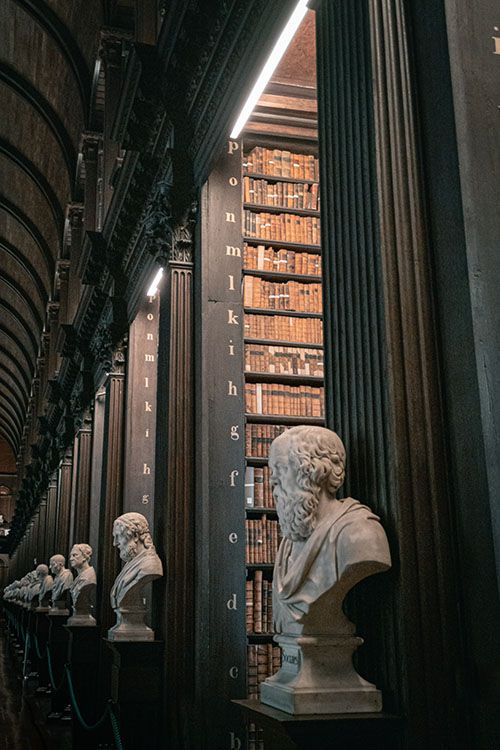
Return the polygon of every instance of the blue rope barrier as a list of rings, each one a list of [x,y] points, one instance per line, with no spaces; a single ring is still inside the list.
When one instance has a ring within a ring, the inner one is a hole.
[[[119,730],[118,720],[113,709],[113,705],[110,699],[102,716],[94,724],[89,724],[84,720],[77,702],[70,669],[66,664],[65,669],[72,707],[79,722],[85,731],[94,731],[104,724],[104,723],[109,716],[114,742],[116,750],[123,750],[123,746]]]
[[[53,671],[52,660],[50,652],[48,645],[46,649],[47,666],[48,668],[49,678],[52,688],[55,692],[59,692],[62,688],[64,684],[66,677],[66,673],[64,670],[62,678],[58,686],[55,680]]]

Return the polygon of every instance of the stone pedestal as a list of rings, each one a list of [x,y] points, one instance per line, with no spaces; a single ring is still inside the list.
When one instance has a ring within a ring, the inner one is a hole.
[[[154,641],[154,632],[145,622],[146,612],[146,608],[144,596],[144,586],[155,578],[153,576],[145,576],[142,580],[140,585],[135,587],[125,595],[119,607],[114,610],[116,615],[116,624],[108,630],[108,640],[113,641],[132,641],[136,642],[143,641]]]
[[[67,658],[71,672],[73,685],[79,709],[85,721],[90,724],[98,720],[103,712],[98,704],[98,685],[99,631],[97,627],[93,626],[84,627],[80,625],[75,626],[67,624],[64,629],[69,635]],[[72,725],[72,750],[88,750],[91,746],[90,742],[95,740],[95,735],[83,729],[72,711],[73,718]]]
[[[65,667],[67,660],[69,635],[67,631],[64,627],[67,621],[69,612],[65,615],[63,610],[56,610],[52,609],[47,615],[47,619],[49,623],[49,629],[48,646],[50,653],[53,676],[56,686],[60,688],[56,690],[52,689],[51,696],[51,708],[48,719],[52,720],[61,719],[70,701],[68,692],[67,681],[63,679]]]
[[[162,698],[162,682],[161,675],[164,645],[161,641],[140,642],[110,641],[108,638],[105,642],[112,652],[111,699],[117,703],[121,735],[124,747],[136,750],[157,750],[159,739]]]
[[[373,685],[362,678],[355,670],[352,663],[353,652],[364,642],[362,638],[351,635],[339,636],[303,636],[281,635],[274,638],[282,650],[282,667],[278,672],[261,684],[261,702],[291,714],[320,714],[343,713],[377,712],[382,710],[382,693]]]
[[[92,582],[85,585],[79,590],[76,600],[73,598],[72,614],[68,621],[68,626],[77,627],[95,627],[97,623],[92,613],[94,613],[96,592],[96,584]]]
[[[401,718],[382,713],[303,715],[291,715],[254,700],[232,701],[240,707],[247,722],[255,725],[263,731],[264,746],[273,750],[356,750],[398,750],[402,723]]]

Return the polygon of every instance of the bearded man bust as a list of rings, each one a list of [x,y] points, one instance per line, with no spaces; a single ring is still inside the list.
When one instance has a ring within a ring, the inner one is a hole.
[[[377,516],[366,506],[351,498],[337,499],[336,494],[344,479],[345,449],[338,435],[323,427],[298,426],[284,432],[271,445],[269,463],[277,511],[283,538],[276,558],[273,581],[273,614],[277,641],[282,649],[282,668],[261,685],[261,701],[290,713],[338,713],[380,711],[382,706],[380,691],[357,674],[352,664],[352,654],[364,641],[354,635],[355,627],[344,614],[342,606],[346,593],[369,575],[390,569],[391,561],[387,538]]]
[[[145,624],[146,609],[143,599],[143,590],[146,584],[161,577],[163,573],[163,567],[154,547],[147,520],[141,513],[129,512],[117,518],[113,525],[113,545],[119,549],[121,559],[126,563],[116,578],[110,593],[110,600],[118,621],[108,632],[109,640],[145,641],[154,640],[154,631]]]

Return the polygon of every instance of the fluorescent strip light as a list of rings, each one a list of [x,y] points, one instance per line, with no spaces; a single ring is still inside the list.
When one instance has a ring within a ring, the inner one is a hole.
[[[255,84],[230,134],[230,138],[237,138],[247,121],[255,106],[281,59],[289,44],[308,10],[307,6],[308,0],[299,0],[297,5],[276,43],[273,50]]]
[[[164,268],[160,268],[154,278],[146,294],[147,297],[154,297],[158,290],[158,284],[162,277]]]

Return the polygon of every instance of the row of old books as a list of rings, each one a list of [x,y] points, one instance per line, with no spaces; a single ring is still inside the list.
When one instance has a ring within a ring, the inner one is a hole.
[[[245,523],[246,529],[246,564],[273,564],[276,556],[280,540],[278,521],[264,515],[257,519],[246,519]]]
[[[324,373],[324,365],[323,350],[319,349],[281,346],[273,346],[262,344],[246,344],[245,349],[245,372],[250,373],[270,373],[274,374],[308,376],[322,377]]]
[[[246,412],[250,414],[259,414],[322,418],[324,412],[324,388],[305,385],[293,386],[271,383],[245,383],[245,402]]]
[[[246,737],[247,744],[246,746],[247,750],[265,750],[263,734],[263,730],[259,728],[253,723],[249,723],[247,726],[247,739]]]
[[[316,245],[320,244],[320,221],[318,216],[302,216],[290,213],[280,214],[254,211],[245,209],[244,214],[243,229],[245,236],[277,241]]]
[[[271,247],[267,247],[263,245],[252,246],[245,242],[244,249],[244,264],[245,270],[261,270],[271,272],[321,276],[321,255],[304,252],[298,252],[281,248],[276,250]]]
[[[319,186],[317,182],[313,184],[285,182],[272,182],[262,179],[256,179],[246,176],[243,180],[243,199],[245,203],[249,203],[279,207],[306,210],[319,210]]]
[[[323,339],[323,324],[320,318],[297,317],[289,316],[245,314],[244,332],[246,338],[255,339],[263,339],[305,343],[320,345]]]
[[[269,447],[274,439],[288,428],[283,425],[261,424],[247,424],[245,428],[245,452],[247,457],[267,458],[269,454]]]
[[[322,285],[315,283],[305,283],[294,281],[281,282],[267,281],[257,276],[245,276],[244,281],[244,293],[243,297],[245,306],[265,309],[288,310],[298,312],[321,313],[322,309]]]
[[[281,652],[279,647],[272,644],[248,644],[247,649],[248,679],[247,690],[249,698],[259,697],[259,686],[266,678],[271,676],[277,672],[281,666]]]
[[[299,179],[314,180],[319,180],[319,167],[318,158],[311,154],[300,154],[281,149],[271,149],[260,146],[255,146],[246,156],[243,165],[245,173],[254,173]]]
[[[245,503],[247,508],[266,508],[275,509],[274,499],[270,482],[270,470],[268,466],[260,467],[255,467],[247,466],[245,474]]]
[[[266,634],[273,632],[272,601],[272,581],[264,578],[262,570],[255,570],[253,578],[246,580],[246,623],[247,633]]]

